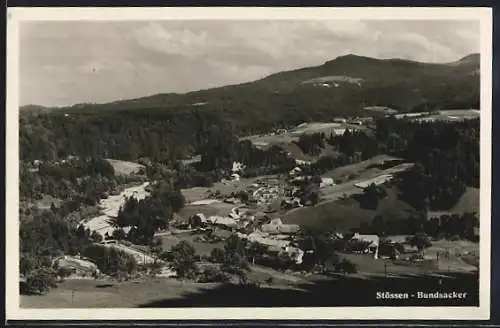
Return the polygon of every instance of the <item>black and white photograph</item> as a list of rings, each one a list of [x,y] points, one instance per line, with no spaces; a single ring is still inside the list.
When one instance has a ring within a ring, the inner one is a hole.
[[[7,57],[7,277],[8,311],[12,319],[99,318],[116,319],[210,318],[281,319],[446,319],[489,319],[491,191],[491,11],[484,8],[407,8],[16,8],[9,11]]]

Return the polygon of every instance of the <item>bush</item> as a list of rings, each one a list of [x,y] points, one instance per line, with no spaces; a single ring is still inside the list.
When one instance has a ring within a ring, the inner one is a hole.
[[[49,268],[43,267],[34,271],[27,276],[26,283],[26,289],[28,293],[37,294],[43,294],[50,290],[50,288],[56,287],[56,276],[55,271]]]
[[[195,260],[195,249],[191,244],[186,241],[180,241],[177,245],[173,246],[170,252],[170,256],[172,257],[172,265],[174,269],[177,273],[180,278],[188,278],[192,277],[196,269]]]
[[[224,272],[219,269],[221,268],[211,267],[206,267],[198,278],[198,282],[204,283],[223,282],[227,282],[229,281],[229,277]]]
[[[353,262],[345,258],[344,257],[340,263],[339,262],[336,269],[341,272],[345,275],[348,274],[357,273],[357,265]]]
[[[98,267],[101,272],[111,275],[119,277],[119,278],[125,275],[133,273],[137,267],[137,263],[134,257],[124,252],[113,247],[108,247],[101,245],[90,245],[84,249],[83,256],[92,260]]]
[[[115,229],[112,234],[113,239],[118,240],[122,240],[126,238],[126,235],[123,229]]]

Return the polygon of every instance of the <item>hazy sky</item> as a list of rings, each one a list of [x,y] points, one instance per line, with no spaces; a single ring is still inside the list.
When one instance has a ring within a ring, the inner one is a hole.
[[[479,51],[479,23],[471,21],[190,21],[94,22],[22,22],[20,33],[20,103],[58,106],[86,102],[104,102],[145,96],[158,93],[175,92],[184,92],[254,80],[279,71],[319,65],[338,56],[350,53],[379,58],[402,58],[428,62],[447,62],[456,60],[468,54]]]

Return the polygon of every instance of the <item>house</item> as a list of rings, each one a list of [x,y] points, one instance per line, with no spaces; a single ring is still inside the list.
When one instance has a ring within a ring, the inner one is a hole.
[[[249,234],[244,234],[238,233],[238,236],[243,239],[260,244],[267,247],[269,252],[278,254],[285,253],[293,259],[297,264],[301,264],[304,253],[300,248],[295,247],[291,246],[289,241],[275,238],[271,238],[260,232],[254,232]]]
[[[295,168],[290,171],[289,170],[289,175],[292,176],[294,176],[301,173],[302,171],[303,170],[299,167],[295,167]]]
[[[207,220],[204,214],[202,213],[197,213],[189,218],[189,227],[192,228],[202,227],[205,223],[206,225]]]
[[[295,197],[295,198],[288,199],[284,199],[281,204],[282,207],[286,209],[296,208],[299,207],[303,207],[299,198]]]
[[[207,222],[213,225],[218,226],[225,229],[234,229],[238,227],[236,220],[230,217],[215,216],[211,216],[207,218]]]
[[[269,234],[289,234],[298,232],[300,228],[298,225],[292,224],[283,224],[281,220],[282,219],[276,218],[278,219],[273,219],[270,223],[262,225],[261,228],[262,231]]]
[[[333,178],[321,178],[320,187],[321,188],[329,186],[331,186],[335,185]]]
[[[232,171],[233,173],[237,173],[243,171],[245,167],[242,163],[234,161],[232,167]]]
[[[355,251],[359,251],[363,253],[372,253],[374,256],[374,258],[378,258],[378,254],[380,239],[378,235],[362,235],[356,232],[351,239],[348,244],[348,248]]]

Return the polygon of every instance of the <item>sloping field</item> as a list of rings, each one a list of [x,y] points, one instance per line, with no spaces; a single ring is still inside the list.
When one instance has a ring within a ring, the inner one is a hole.
[[[358,228],[363,222],[370,223],[376,215],[381,215],[387,220],[397,220],[408,217],[413,213],[413,209],[407,204],[398,199],[396,188],[388,188],[386,197],[380,201],[377,210],[362,209],[357,201],[351,199],[343,200],[337,200],[321,203],[313,207],[305,207],[292,210],[282,216],[282,222],[289,224],[295,224],[318,227],[330,230],[344,231],[348,231],[353,228]]]
[[[181,298],[186,294],[216,287],[219,284],[198,284],[185,281],[180,281],[173,279],[158,278],[154,279],[144,280],[137,283],[130,281],[121,283],[104,280],[67,280],[60,284],[58,288],[53,289],[43,296],[21,296],[20,307],[25,308],[124,308],[137,307],[144,303],[156,300],[161,300],[167,298]]]
[[[113,247],[126,253],[134,257],[138,264],[145,264],[152,263],[156,260],[155,259],[147,254],[139,251],[135,249],[122,244],[109,244],[111,245],[105,247]]]
[[[357,130],[363,130],[366,128],[362,126],[342,123],[324,122],[315,122],[311,123],[303,123],[283,134],[279,134],[273,135],[269,134],[265,135],[255,135],[242,138],[240,140],[250,140],[255,146],[266,147],[273,145],[291,143],[298,140],[299,137],[303,134],[324,133],[328,136],[331,134],[343,134],[346,129]]]
[[[417,120],[430,120],[428,121],[436,120],[434,121],[443,120],[454,120],[475,119],[480,117],[480,111],[475,109],[465,109],[461,110],[442,110],[434,112],[424,112],[406,113],[396,114],[394,117],[400,119],[405,118]]]
[[[184,233],[172,235],[164,235],[159,238],[162,240],[162,246],[164,251],[169,251],[172,247],[176,245],[181,241],[186,241],[190,243],[195,249],[197,255],[208,256],[214,248],[224,248],[224,242],[214,242],[212,243],[204,242],[199,239],[200,235],[192,234],[189,232],[184,232]]]
[[[378,155],[370,159],[357,163],[356,163],[340,167],[323,174],[323,177],[327,177],[332,178],[335,180],[345,181],[350,176],[361,177],[367,175],[362,173],[368,173],[368,175],[374,177],[374,175],[382,171],[382,168],[374,168],[373,166],[382,164],[386,162],[402,160],[399,158],[387,155]]]
[[[479,188],[468,187],[455,206],[453,206],[450,212],[458,213],[469,212],[475,212],[479,214],[479,192],[480,194]]]
[[[140,169],[144,168],[144,165],[139,164],[134,162],[118,160],[114,159],[107,159],[107,160],[113,167],[115,171],[115,174],[124,175],[128,175],[135,174],[139,173]]]

